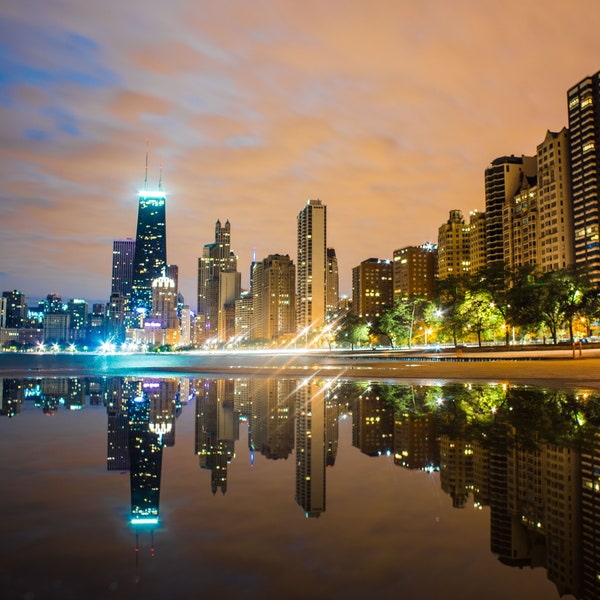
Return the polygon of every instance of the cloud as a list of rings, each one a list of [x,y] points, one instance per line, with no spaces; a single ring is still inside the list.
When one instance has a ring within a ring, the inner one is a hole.
[[[143,184],[146,145],[149,141],[149,181],[158,182],[160,165],[167,195],[168,260],[179,265],[187,299],[194,305],[196,266],[203,244],[212,241],[215,220],[229,218],[232,224],[232,246],[237,252],[245,286],[253,247],[263,256],[274,251],[295,255],[295,217],[308,198],[321,198],[328,206],[328,235],[340,262],[343,292],[350,293],[351,268],[370,256],[389,258],[395,248],[434,240],[450,209],[483,210],[483,170],[493,158],[507,154],[531,154],[548,129],[559,130],[566,124],[566,89],[599,69],[600,41],[594,26],[600,6],[589,0],[546,2],[542,12],[536,2],[509,0],[501,5],[490,1],[420,2],[308,2],[214,3],[111,1],[101,7],[68,0],[53,0],[36,6],[9,0],[0,21],[0,57],[5,65],[0,80],[0,173],[4,187],[0,205],[4,228],[31,241],[15,256],[2,236],[0,252],[10,258],[4,270],[29,294],[45,296],[48,271],[62,294],[107,300],[110,287],[110,239],[135,235],[137,188]],[[73,262],[81,236],[90,241],[85,253],[88,272]],[[42,243],[40,235],[57,236]]]

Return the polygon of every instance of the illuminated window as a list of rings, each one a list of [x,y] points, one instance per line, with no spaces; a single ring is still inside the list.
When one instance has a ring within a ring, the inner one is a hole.
[[[595,145],[593,141],[589,142],[587,142],[587,143],[583,145],[583,152],[585,153],[590,151],[594,149]]]

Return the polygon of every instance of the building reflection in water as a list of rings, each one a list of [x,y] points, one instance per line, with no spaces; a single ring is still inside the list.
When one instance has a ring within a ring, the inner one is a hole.
[[[210,485],[214,495],[219,488],[224,495],[227,490],[228,479],[227,468],[234,456],[234,445],[239,436],[239,413],[235,410],[234,401],[235,380],[212,380],[207,379],[198,381],[196,397],[196,413],[195,450],[199,458],[200,468],[211,471]]]
[[[80,410],[88,404],[107,407],[107,470],[131,473],[131,522],[137,526],[150,523],[150,534],[158,522],[163,449],[175,444],[176,420],[184,404],[195,399],[195,449],[201,468],[210,471],[210,490],[225,493],[228,487],[228,467],[234,458],[241,422],[246,422],[251,461],[255,450],[268,461],[295,457],[295,498],[307,517],[318,517],[326,511],[326,471],[335,464],[338,448],[338,423],[341,414],[352,412],[352,444],[368,457],[391,456],[399,468],[422,471],[424,476],[437,478],[452,507],[490,510],[490,549],[504,565],[515,567],[543,567],[561,595],[570,594],[582,598],[600,598],[600,394],[580,391],[560,391],[515,386],[469,385],[406,385],[334,383],[323,380],[253,379],[69,378],[0,379],[0,417],[22,417],[28,403],[50,416],[61,410]]]

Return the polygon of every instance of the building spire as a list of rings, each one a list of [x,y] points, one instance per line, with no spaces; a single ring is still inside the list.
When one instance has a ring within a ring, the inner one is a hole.
[[[148,154],[149,142],[147,139],[146,144],[145,167],[144,189],[145,190],[147,190],[148,168]]]
[[[158,189],[161,190],[162,190],[162,173],[163,165],[161,162],[160,167],[159,174],[159,178]]]

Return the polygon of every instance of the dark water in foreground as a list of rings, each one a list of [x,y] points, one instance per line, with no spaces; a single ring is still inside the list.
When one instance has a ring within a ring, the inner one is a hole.
[[[0,513],[0,598],[198,598],[211,593],[223,598],[514,598],[599,598],[600,554],[595,550],[600,527],[596,512],[600,491],[600,398],[593,393],[481,385],[399,385],[296,379],[109,377],[3,378],[0,435]]]

